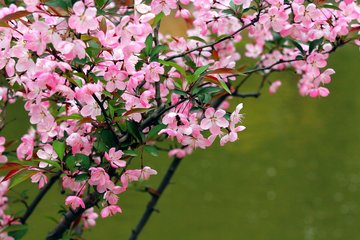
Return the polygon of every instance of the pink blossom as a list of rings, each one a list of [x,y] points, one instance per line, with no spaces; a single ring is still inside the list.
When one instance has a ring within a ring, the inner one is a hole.
[[[81,198],[76,196],[68,196],[65,201],[65,202],[66,205],[70,205],[73,210],[77,209],[80,205],[83,208],[85,208],[85,204]]]
[[[177,7],[177,0],[154,0],[150,2],[152,3],[151,4],[152,12],[156,14],[161,13],[159,12],[164,12],[165,15],[169,15],[171,11],[171,9],[176,9]]]
[[[201,128],[205,130],[210,129],[210,131],[211,133],[216,135],[220,133],[220,129],[223,128],[225,128],[229,126],[229,123],[224,117],[226,113],[224,110],[216,110],[216,112],[214,108],[208,108],[205,112],[205,117],[201,122]]]
[[[96,225],[96,220],[98,217],[98,215],[95,211],[94,213],[94,208],[88,208],[81,216],[81,217],[84,223],[84,227],[87,229]]]
[[[126,166],[126,161],[122,160],[120,160],[123,155],[123,151],[120,150],[116,151],[116,149],[114,147],[110,149],[108,153],[106,152],[104,156],[105,157],[107,161],[109,161],[111,165],[113,168],[117,168],[121,167],[122,168]]]
[[[259,22],[265,26],[267,28],[273,27],[271,28],[276,32],[280,32],[284,27],[288,18],[288,16],[285,11],[280,10],[276,7],[271,7],[266,14],[264,14],[260,17]]]
[[[164,68],[160,66],[161,65],[157,62],[151,62],[146,68],[145,80],[149,82],[156,82],[160,81],[160,76],[158,75],[164,74]]]
[[[110,205],[101,210],[101,217],[104,218],[111,216],[113,216],[118,213],[122,213],[122,209],[119,206],[115,205]]]
[[[83,2],[79,1],[74,4],[73,8],[75,15],[70,16],[69,20],[69,24],[70,28],[75,29],[77,32],[82,33],[87,33],[88,30],[94,30],[98,28],[98,22],[96,19],[96,12],[97,12],[96,8],[92,7],[85,8],[85,6]]]
[[[46,175],[45,175],[41,172],[39,172],[31,176],[31,182],[34,183],[38,183],[38,186],[40,190],[46,183],[47,185],[48,180]]]
[[[277,90],[282,84],[280,80],[277,80],[273,82],[269,88],[270,95],[271,94],[273,94],[277,92]]]

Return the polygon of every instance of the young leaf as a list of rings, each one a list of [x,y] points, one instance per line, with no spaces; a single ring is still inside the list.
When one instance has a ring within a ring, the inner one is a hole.
[[[231,95],[232,94],[226,83],[223,81],[219,81],[222,88],[226,91]]]
[[[63,159],[65,152],[65,146],[66,148],[65,142],[56,140],[57,141],[54,141],[52,145],[54,150],[57,154],[60,160],[64,160]]]
[[[169,66],[173,67],[180,73],[184,76],[186,76],[186,72],[185,69],[184,69],[180,66],[174,62],[166,61],[162,60],[158,60],[158,62],[165,66]]]
[[[145,151],[149,153],[153,156],[159,156],[159,153],[157,148],[152,145],[145,145],[144,148]]]
[[[153,37],[151,33],[147,36],[147,37],[145,41],[145,53],[146,55],[150,55],[152,49],[153,43]]]
[[[166,128],[166,125],[162,124],[160,124],[155,126],[148,132],[147,137],[147,138],[145,139],[150,140],[158,136],[158,134],[162,129]]]
[[[194,74],[196,77],[197,78],[206,71],[209,67],[209,65],[204,65],[206,66],[202,66],[197,69],[194,73]]]

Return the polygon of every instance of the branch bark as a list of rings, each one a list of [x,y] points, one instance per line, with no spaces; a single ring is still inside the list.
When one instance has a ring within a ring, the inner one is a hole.
[[[136,240],[138,236],[139,235],[151,216],[155,209],[155,207],[162,194],[170,182],[176,170],[181,162],[182,158],[174,158],[174,159],[170,165],[165,175],[156,192],[151,194],[152,197],[148,204],[144,213],[141,219],[134,230],[133,230],[129,240]]]
[[[31,215],[35,209],[41,201],[46,194],[51,188],[53,185],[59,178],[61,174],[60,170],[59,172],[52,176],[48,182],[41,190],[27,209],[27,210],[24,215],[20,218],[20,222],[23,224],[25,224],[27,220]]]

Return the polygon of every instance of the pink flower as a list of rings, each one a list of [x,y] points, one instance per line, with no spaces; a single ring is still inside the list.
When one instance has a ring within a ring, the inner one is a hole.
[[[152,3],[151,4],[152,12],[156,14],[161,13],[159,12],[164,12],[165,15],[169,15],[171,11],[171,9],[176,9],[177,7],[177,0],[154,0],[150,2]]]
[[[118,213],[122,213],[122,209],[119,206],[115,205],[110,205],[108,206],[103,209],[102,209],[101,213],[101,217],[104,218],[108,217],[109,216],[113,216]]]
[[[107,183],[110,179],[109,175],[106,172],[103,168],[99,167],[92,167],[88,169],[91,171],[91,176],[88,182],[91,185],[96,185],[97,187],[98,192],[105,192]]]
[[[234,0],[233,2],[236,4],[242,5],[244,9],[249,8],[251,4],[252,0]]]
[[[280,10],[276,7],[271,7],[266,14],[261,15],[259,21],[262,24],[267,28],[273,27],[272,28],[275,32],[279,32],[283,29],[287,22],[288,16],[286,12],[282,10]]]
[[[157,171],[147,166],[146,166],[141,170],[141,174],[139,178],[142,180],[147,180],[149,179],[151,175],[157,175]]]
[[[225,111],[221,109],[215,111],[215,109],[213,108],[208,108],[205,112],[205,118],[202,120],[200,125],[202,129],[206,130],[210,129],[210,132],[215,135],[217,135],[221,132],[220,128],[225,128],[229,126],[229,123],[224,117],[226,113]]]
[[[120,160],[123,155],[123,151],[120,150],[116,151],[116,149],[114,147],[110,149],[108,153],[105,152],[104,158],[105,157],[107,161],[109,161],[111,165],[113,168],[117,168],[121,167],[122,168],[126,166],[126,161],[122,160]]]
[[[96,220],[98,217],[98,215],[95,211],[94,213],[94,208],[88,208],[81,216],[81,217],[84,223],[84,227],[87,229],[96,225]]]
[[[85,208],[85,204],[81,198],[76,196],[68,196],[65,201],[65,202],[66,205],[70,205],[73,210],[77,209],[80,205],[83,208]]]
[[[160,76],[158,75],[164,74],[164,69],[161,65],[160,67],[160,63],[156,62],[151,62],[146,68],[145,80],[149,82],[156,82],[160,81]]]
[[[96,19],[96,13],[97,11],[95,7],[89,7],[85,9],[85,4],[81,1],[79,1],[74,4],[73,8],[75,15],[70,16],[69,20],[69,24],[70,28],[74,29],[79,33],[87,33],[88,30],[96,30],[98,27],[98,22]]]
[[[38,183],[38,186],[40,190],[46,183],[47,185],[48,180],[46,175],[45,175],[41,172],[39,172],[31,176],[31,182],[34,183]]]
[[[43,149],[38,150],[37,154],[40,159],[46,160],[50,160],[55,161],[58,157],[57,153],[55,152],[53,148],[50,144],[47,144],[43,146]],[[49,164],[44,162],[40,162],[39,165],[40,168],[44,168],[48,166]]]
[[[320,88],[311,89],[309,92],[310,97],[315,98],[320,96],[323,97],[327,97],[330,93],[328,89],[323,87],[318,87]]]
[[[276,92],[277,90],[282,84],[280,80],[277,80],[273,82],[269,88],[270,95],[271,94],[277,93]]]

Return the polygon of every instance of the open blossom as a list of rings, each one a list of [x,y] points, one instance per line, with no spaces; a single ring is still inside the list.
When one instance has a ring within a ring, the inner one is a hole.
[[[80,33],[87,33],[88,30],[94,30],[98,28],[98,22],[96,19],[96,12],[97,12],[96,8],[92,7],[88,7],[86,8],[84,3],[81,1],[79,1],[74,4],[73,9],[75,15],[70,16],[69,21],[69,26],[73,29]]]
[[[91,173],[91,176],[88,182],[90,185],[94,185],[98,187],[97,188],[98,192],[104,192],[106,189],[106,185],[109,180],[110,180],[109,176],[102,167],[92,167],[89,169]]]
[[[288,16],[285,11],[280,10],[276,7],[271,7],[266,14],[264,14],[260,17],[259,22],[265,26],[266,28],[270,28],[270,27],[276,32],[280,32],[284,27],[287,22]]]
[[[31,182],[34,183],[38,183],[38,186],[40,190],[46,183],[47,185],[48,180],[47,176],[41,172],[39,172],[31,176]]]
[[[205,112],[205,117],[201,122],[201,128],[206,130],[209,129],[212,134],[216,135],[220,133],[220,130],[221,128],[225,128],[229,126],[229,123],[224,117],[226,113],[224,110],[216,110],[212,108],[208,108]]]
[[[79,207],[85,208],[85,205],[83,201],[80,197],[74,196],[68,196],[65,201],[66,206],[67,205],[70,205],[73,210],[74,208],[74,210],[78,208]]]
[[[95,211],[94,213],[94,208],[88,208],[81,216],[81,217],[84,223],[84,227],[87,229],[96,225],[96,220],[98,217],[98,215]]]
[[[163,74],[164,74],[164,68],[160,66],[160,64],[156,62],[151,62],[146,68],[145,79],[146,81],[151,82],[156,82],[160,81],[160,75]]]
[[[176,9],[177,7],[177,0],[153,0],[151,3],[152,12],[156,14],[161,13],[159,12],[164,12],[165,15],[169,15],[171,11],[171,9]]]
[[[47,160],[53,160],[53,161],[57,159],[58,157],[57,153],[55,152],[53,148],[50,144],[47,144],[43,146],[43,149],[38,150],[37,154],[40,159]],[[39,165],[40,168],[43,168],[49,165],[49,164],[44,162],[40,162]]]
[[[109,161],[112,167],[114,168],[125,167],[126,165],[126,161],[122,160],[120,160],[123,155],[123,151],[119,150],[117,152],[115,148],[111,148],[108,153],[106,152],[104,156],[105,157],[107,161]]]
[[[149,179],[151,175],[157,175],[157,171],[147,166],[146,166],[141,170],[140,179],[144,180],[148,180]]]
[[[4,144],[5,146],[5,141],[6,141],[4,137],[0,136],[0,163],[6,163],[7,161],[7,157],[3,155],[2,155],[5,150]]]
[[[118,213],[122,213],[122,209],[119,206],[115,205],[110,205],[101,210],[101,217],[104,218],[111,216],[113,216]]]
[[[270,95],[271,94],[272,94],[276,93],[277,89],[282,85],[281,81],[277,80],[273,82],[269,88]]]

